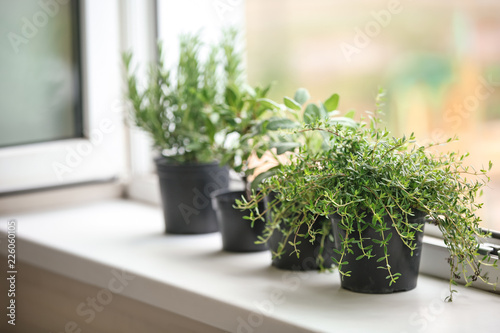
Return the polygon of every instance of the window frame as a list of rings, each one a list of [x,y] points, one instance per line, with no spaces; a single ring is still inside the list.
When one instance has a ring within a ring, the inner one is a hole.
[[[112,180],[123,177],[125,169],[125,147],[123,138],[122,85],[120,47],[121,40],[119,11],[120,5],[118,1],[78,0],[80,18],[78,20],[80,36],[79,47],[81,51],[79,55],[81,67],[81,107],[83,118],[83,137],[61,140],[0,148],[0,194],[4,194],[96,181]]]
[[[121,14],[123,18],[121,24],[123,40],[122,47],[122,52],[132,52],[133,57],[131,66],[137,70],[137,76],[139,80],[145,80],[147,67],[148,64],[157,60],[156,44],[157,42],[157,4],[156,0],[127,0],[122,3]],[[132,124],[130,117],[125,117],[127,121],[126,135],[128,140],[129,158],[128,163],[129,169],[128,182],[126,186],[126,196],[131,199],[145,202],[156,205],[160,205],[160,195],[158,182],[154,173],[152,142],[146,133],[143,132]]]

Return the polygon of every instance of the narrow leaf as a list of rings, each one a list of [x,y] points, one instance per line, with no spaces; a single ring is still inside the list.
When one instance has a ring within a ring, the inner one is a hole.
[[[265,98],[260,98],[262,99],[258,99],[258,103],[259,102],[264,106],[270,109],[281,109],[281,106],[277,103],[269,99]]]
[[[267,129],[271,130],[288,129],[294,129],[299,127],[298,123],[286,118],[277,118],[273,119],[270,119],[267,124]]]
[[[284,97],[284,105],[293,110],[299,111],[302,109],[301,105],[292,99],[288,97]]]
[[[276,171],[279,166],[277,166],[268,170],[257,175],[254,179],[251,184],[251,189],[255,190],[257,191],[259,187],[263,180],[272,176],[276,173]]]

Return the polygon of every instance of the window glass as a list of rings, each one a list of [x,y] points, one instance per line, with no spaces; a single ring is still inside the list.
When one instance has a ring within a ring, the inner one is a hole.
[[[447,145],[445,149],[471,153],[468,162],[478,168],[492,160],[494,166],[491,173],[492,181],[481,199],[486,203],[481,213],[484,227],[500,230],[500,115],[500,2],[496,1],[374,0],[359,0],[341,1],[319,0],[302,1],[298,0],[254,0],[246,2],[246,16],[248,60],[248,72],[251,83],[264,83],[273,81],[277,83],[272,91],[273,97],[292,96],[297,87],[307,87],[315,100],[325,100],[333,91],[341,95],[340,111],[352,109],[359,111],[373,110],[375,95],[379,86],[388,90],[385,120],[389,128],[398,135],[414,132],[422,142],[440,141],[457,134],[460,142]]]
[[[48,1],[30,0],[16,1],[0,0],[0,147],[78,137],[82,137],[82,121],[80,97],[80,74],[78,56],[78,39],[77,1]]]

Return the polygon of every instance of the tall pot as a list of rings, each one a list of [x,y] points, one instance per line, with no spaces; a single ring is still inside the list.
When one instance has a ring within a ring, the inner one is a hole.
[[[155,160],[158,175],[166,229],[166,233],[177,234],[198,234],[215,232],[219,230],[215,213],[211,205],[211,193],[217,190],[228,187],[229,177],[229,172],[227,168],[220,167],[217,163],[203,164],[175,164],[169,163],[165,158],[160,158]]]

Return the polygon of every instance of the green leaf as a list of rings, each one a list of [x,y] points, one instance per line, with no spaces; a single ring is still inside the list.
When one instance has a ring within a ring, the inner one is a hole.
[[[344,117],[353,119],[355,115],[355,111],[353,110],[351,110],[347,112],[344,116]]]
[[[319,106],[320,116],[321,119],[327,118],[329,116],[329,112],[326,109],[325,105],[323,103],[319,102]]]
[[[272,143],[271,144],[271,148],[276,148],[277,150],[277,154],[280,155],[288,151],[292,151],[296,148],[300,146],[300,143],[296,142],[274,142]]]
[[[228,104],[230,106],[236,106],[238,98],[237,95],[236,88],[232,86],[228,86],[227,88],[226,86],[225,98],[226,104]]]
[[[206,132],[209,136],[210,137],[214,137],[217,131],[216,127],[212,121],[208,120],[205,123],[206,128]]]
[[[346,117],[336,117],[334,118],[330,118],[328,119],[328,123],[333,124],[341,124],[344,126],[350,127],[353,128],[357,127],[359,125],[353,119]]]
[[[303,88],[299,88],[296,92],[294,98],[295,101],[301,105],[302,105],[308,101],[310,97],[310,95],[307,89]]]
[[[304,121],[306,124],[310,124],[315,122],[321,119],[321,112],[318,106],[314,104],[308,104],[304,112]]]
[[[332,94],[324,103],[324,104],[328,112],[331,111],[336,110],[338,106],[339,102],[339,95],[337,94]]]
[[[284,97],[284,104],[289,108],[293,110],[299,111],[302,109],[301,105],[292,99],[288,97]]]
[[[259,187],[263,180],[268,178],[271,177],[276,174],[276,170],[280,167],[279,166],[275,166],[266,171],[261,173],[255,177],[251,184],[251,189],[257,191]]]
[[[267,129],[271,130],[288,129],[294,129],[299,127],[300,126],[298,123],[286,118],[275,118],[273,119],[269,119],[267,126]]]
[[[269,109],[275,110],[277,109],[281,109],[281,105],[269,99],[265,98],[261,98],[257,100],[262,105],[268,108]]]

